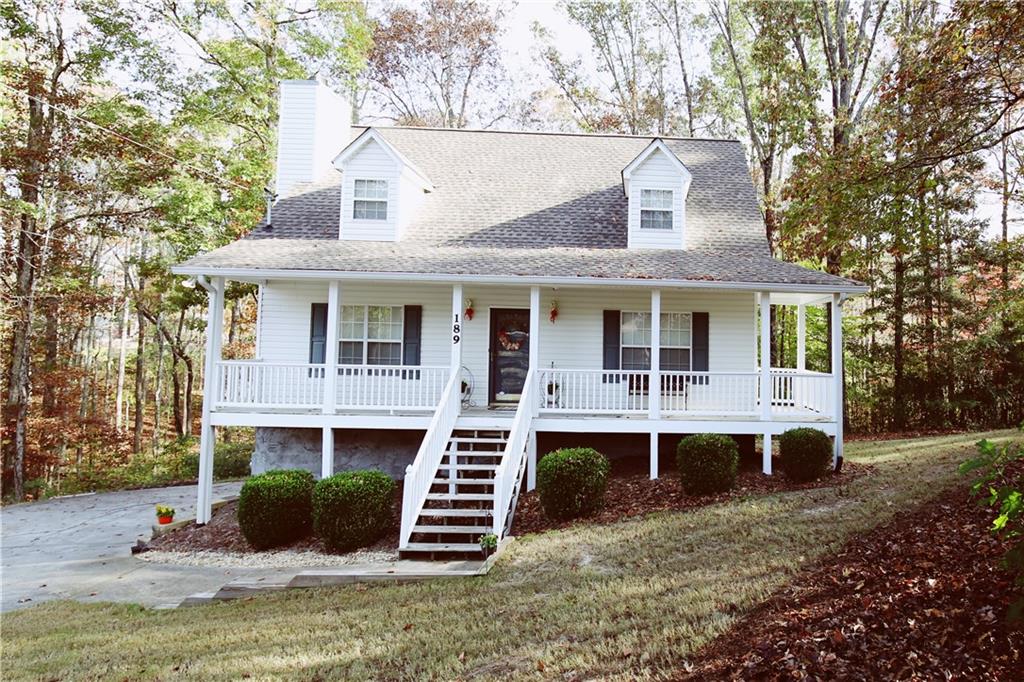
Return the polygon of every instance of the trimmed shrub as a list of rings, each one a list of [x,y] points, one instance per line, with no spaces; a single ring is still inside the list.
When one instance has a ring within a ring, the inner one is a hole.
[[[393,526],[393,502],[396,485],[390,477],[379,471],[364,470],[341,473],[322,479],[313,488],[312,507],[314,533],[323,540],[328,551],[341,552],[372,544]]]
[[[537,468],[537,489],[545,515],[554,520],[565,520],[588,514],[602,507],[610,466],[606,457],[592,448],[566,448],[549,453],[542,458]]]
[[[827,473],[833,454],[833,447],[830,437],[818,429],[803,427],[785,431],[779,436],[780,454],[780,467],[789,479],[799,482],[811,481]]]
[[[257,549],[270,548],[295,541],[308,535],[312,527],[312,511],[311,504],[314,481],[313,475],[305,470],[272,470],[246,480],[240,492],[237,513],[240,528],[247,541]]]
[[[687,494],[704,495],[728,491],[735,484],[739,458],[739,449],[734,439],[727,435],[715,434],[695,434],[682,439],[678,444],[676,460],[682,485]]]

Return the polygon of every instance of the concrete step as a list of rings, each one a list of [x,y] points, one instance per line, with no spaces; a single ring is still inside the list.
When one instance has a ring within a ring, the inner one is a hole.
[[[491,501],[495,498],[493,494],[461,493],[452,494],[443,493],[428,493],[425,499],[429,501]]]
[[[494,529],[488,525],[415,525],[412,530],[415,533],[442,533],[465,534],[485,534],[490,532]]]
[[[455,443],[488,444],[503,444],[507,443],[507,438],[487,437],[474,437],[452,436],[449,442]]]
[[[471,543],[420,543],[410,543],[401,551],[432,552],[480,552],[480,545]]]

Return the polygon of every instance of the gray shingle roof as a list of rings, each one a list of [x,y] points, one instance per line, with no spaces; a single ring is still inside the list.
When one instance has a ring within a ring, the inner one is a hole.
[[[569,247],[525,248],[420,245],[403,242],[359,242],[334,239],[245,239],[192,259],[183,267],[199,270],[217,268],[245,270],[249,269],[459,275],[485,275],[499,277],[548,277],[737,282],[781,284],[856,286],[856,282],[767,257],[683,250],[573,248]]]
[[[182,265],[188,268],[226,268],[591,277],[852,285],[856,283],[770,258],[761,215],[742,146],[738,141],[662,138],[693,175],[686,203],[685,248],[677,251],[627,249],[627,201],[622,189],[621,171],[652,142],[650,137],[475,131],[377,127],[383,137],[428,176],[434,185],[399,243],[338,241],[340,213],[340,173],[331,181],[301,188],[274,204],[272,230],[261,225],[241,241],[196,257]]]

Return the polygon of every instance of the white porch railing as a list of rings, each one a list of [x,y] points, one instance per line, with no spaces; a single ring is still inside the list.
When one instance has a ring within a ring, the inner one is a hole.
[[[215,375],[213,403],[214,408],[249,408],[257,406],[267,408],[318,408],[323,405],[325,365],[320,364],[298,363],[266,363],[251,361],[218,361],[215,366]]]
[[[648,408],[646,388],[648,384],[650,371],[572,369],[541,369],[538,378],[542,412],[553,413],[617,414],[636,412],[645,412]]]
[[[772,395],[772,415],[805,415],[812,413],[830,416],[834,414],[833,407],[834,382],[831,375],[823,373],[772,368],[771,373]]]
[[[649,407],[650,371],[588,369],[544,369],[539,371],[540,412],[546,414],[616,414],[625,415],[646,413]],[[760,417],[760,372],[731,372],[661,371],[660,376],[660,408],[663,415],[681,417]],[[833,414],[833,384],[831,375],[782,369],[771,369],[771,412],[773,416],[788,417],[829,416]]]
[[[516,491],[516,487],[522,484],[527,447],[532,426],[532,421],[537,411],[538,397],[538,388],[537,373],[531,368],[526,375],[523,390],[509,433],[501,463],[494,476],[494,503],[493,532],[499,540],[504,537],[513,496]]]
[[[422,366],[340,366],[336,392],[336,407],[344,409],[385,408],[417,410],[421,409],[432,410],[436,408],[446,385],[450,372],[450,367]]]
[[[216,363],[213,406],[217,408],[238,409],[316,409],[325,407],[324,397],[326,365],[305,363],[272,363],[248,360],[244,361],[221,361]],[[396,409],[433,411],[437,406],[449,378],[450,368],[433,366],[355,365],[338,365],[334,407],[338,409]]]
[[[418,451],[415,460],[407,467],[403,487],[403,500],[399,548],[403,549],[407,546],[415,523],[423,507],[427,495],[450,440],[459,412],[461,397],[461,372],[452,372],[444,389],[441,398]]]

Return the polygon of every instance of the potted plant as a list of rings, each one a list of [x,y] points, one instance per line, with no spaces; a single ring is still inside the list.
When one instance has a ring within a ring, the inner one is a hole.
[[[479,542],[482,552],[486,558],[495,552],[498,544],[498,540],[496,535],[492,533],[481,536]]]
[[[470,384],[465,380],[461,380],[461,397],[464,402],[469,400],[470,396]]]
[[[163,525],[170,524],[173,520],[175,513],[175,509],[172,507],[158,504],[156,507],[156,514],[159,524]]]

